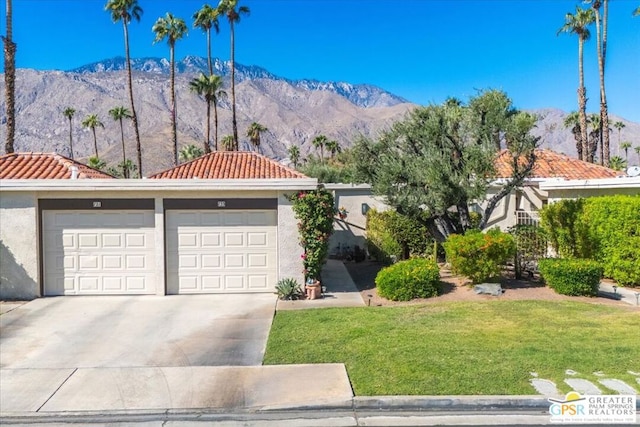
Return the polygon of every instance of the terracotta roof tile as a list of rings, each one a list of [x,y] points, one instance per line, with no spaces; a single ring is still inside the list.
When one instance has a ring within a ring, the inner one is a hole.
[[[213,152],[165,171],[152,175],[149,179],[191,179],[195,178],[204,179],[300,179],[308,177],[277,162],[262,155],[252,152],[222,151],[224,152]]]
[[[13,153],[0,156],[0,179],[71,179],[72,173],[71,169],[74,165],[78,170],[77,179],[114,179],[111,175],[107,174],[55,153]]]
[[[569,180],[584,180],[589,179],[612,178],[620,176],[627,176],[624,172],[614,170],[599,165],[586,162],[549,150],[544,149],[536,150],[536,163],[531,178],[563,178]],[[510,152],[507,150],[502,150],[498,155],[495,165],[498,178],[507,178],[511,176],[512,169],[510,163],[512,159]]]

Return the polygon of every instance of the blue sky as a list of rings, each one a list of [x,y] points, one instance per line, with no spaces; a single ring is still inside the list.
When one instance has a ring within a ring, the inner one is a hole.
[[[566,12],[574,11],[578,1],[569,0],[246,0],[239,2],[251,8],[251,15],[243,18],[236,31],[236,61],[248,65],[262,66],[274,74],[290,78],[304,78],[374,84],[419,104],[439,103],[450,95],[465,99],[478,89],[493,88],[505,90],[519,109],[554,107],[569,111],[577,109],[577,37],[564,34],[557,36]],[[17,66],[23,68],[66,70],[103,59],[123,55],[122,25],[112,23],[104,8],[105,0],[14,0],[14,39],[18,43]],[[610,112],[640,123],[640,17],[632,18],[631,11],[640,4],[637,0],[610,1],[610,21],[607,66],[607,90]],[[144,12],[141,22],[130,25],[131,53],[133,57],[169,57],[166,43],[153,44],[152,24],[168,11],[186,20],[190,28],[189,36],[177,44],[176,55],[179,59],[187,55],[206,55],[205,37],[200,30],[191,28],[193,12],[201,7],[205,0],[138,0]],[[598,79],[595,39],[585,45],[585,71],[590,111],[598,111]],[[213,40],[214,55],[224,60],[229,58],[228,24],[221,22],[221,32]],[[3,20],[0,33],[5,33]],[[5,1],[1,5],[3,18]]]

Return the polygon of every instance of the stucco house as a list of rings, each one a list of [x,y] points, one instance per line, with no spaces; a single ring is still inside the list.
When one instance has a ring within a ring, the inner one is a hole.
[[[0,157],[0,298],[31,298],[60,295],[180,294],[273,292],[278,279],[289,277],[303,281],[296,221],[290,202],[284,196],[295,191],[317,189],[317,181],[259,154],[250,152],[215,152],[144,179],[117,179],[57,154],[35,153],[10,154]]]

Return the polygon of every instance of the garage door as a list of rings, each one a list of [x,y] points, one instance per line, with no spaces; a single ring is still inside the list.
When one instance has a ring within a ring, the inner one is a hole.
[[[167,272],[168,294],[206,293],[267,292],[274,291],[277,277],[277,219],[275,210],[253,210],[249,211],[231,210],[218,211],[208,210],[167,210]]]
[[[99,212],[89,211],[43,211],[44,293],[48,295],[146,294],[155,294],[154,217],[152,211],[136,211]]]

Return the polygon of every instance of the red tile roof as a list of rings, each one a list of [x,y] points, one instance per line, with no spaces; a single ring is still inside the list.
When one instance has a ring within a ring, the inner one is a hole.
[[[194,178],[207,179],[299,179],[308,177],[299,172],[284,166],[273,160],[254,152],[222,151],[224,152],[213,152],[168,170],[150,176],[151,179],[190,179]]]
[[[77,179],[114,179],[111,175],[107,174],[55,153],[12,153],[0,156],[0,179],[71,179],[73,166],[77,167],[78,172]]]
[[[563,178],[569,180],[580,180],[606,178],[612,178],[620,176],[627,176],[624,172],[614,170],[599,165],[586,162],[549,150],[544,149],[536,150],[536,162],[532,174],[529,178]],[[502,150],[498,155],[495,165],[498,178],[507,178],[511,176],[512,169],[511,166],[512,156],[508,150]]]

